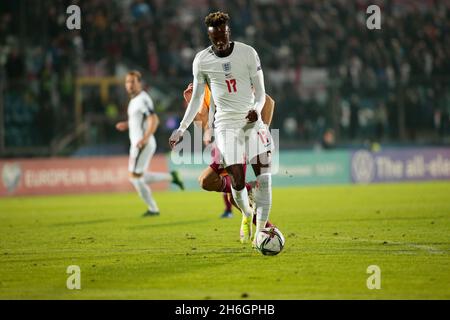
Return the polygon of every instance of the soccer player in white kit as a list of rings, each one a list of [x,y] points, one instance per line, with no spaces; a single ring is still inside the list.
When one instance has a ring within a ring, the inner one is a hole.
[[[215,110],[213,126],[217,146],[221,154],[226,169],[232,180],[232,195],[243,214],[241,226],[241,242],[246,242],[251,239],[265,226],[269,216],[272,201],[271,180],[271,153],[274,147],[268,128],[261,120],[261,111],[265,102],[265,92],[263,72],[257,53],[252,47],[236,41],[230,42],[229,15],[222,12],[216,12],[208,15],[205,19],[205,23],[208,29],[208,35],[212,45],[196,54],[193,64],[193,88],[192,97],[178,129],[173,132],[168,142],[173,147],[179,142],[184,132],[192,122],[202,102],[205,83],[209,86]],[[245,159],[247,155],[257,178],[257,186],[255,194],[257,219],[256,232],[252,234],[251,226],[253,212],[249,204],[247,190],[245,186],[245,176],[243,166]]]
[[[156,142],[154,135],[159,123],[159,119],[154,110],[153,102],[151,98],[142,88],[142,77],[139,71],[131,71],[127,73],[125,81],[125,88],[130,97],[127,112],[129,120],[116,123],[116,129],[120,131],[129,131],[130,145],[129,164],[128,166],[130,181],[140,196],[148,206],[148,210],[144,214],[144,216],[152,216],[159,215],[159,209],[148,185],[155,182],[166,181],[170,181],[184,190],[184,186],[177,171],[168,172],[146,172],[147,169],[156,149]]]

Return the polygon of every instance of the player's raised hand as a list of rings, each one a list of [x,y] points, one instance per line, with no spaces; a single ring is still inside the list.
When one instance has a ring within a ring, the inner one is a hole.
[[[183,134],[181,130],[177,129],[175,130],[174,130],[169,139],[169,144],[172,149],[176,146],[175,145],[179,143],[181,138],[182,138]]]
[[[256,110],[253,109],[249,111],[246,117],[247,121],[247,123],[252,123],[258,120],[258,114]]]
[[[189,103],[191,99],[193,90],[193,84],[191,83],[189,83],[188,87],[184,90],[183,95],[184,98],[187,103]]]
[[[126,131],[128,128],[128,122],[126,121],[120,121],[122,122],[118,122],[115,127],[119,131]]]

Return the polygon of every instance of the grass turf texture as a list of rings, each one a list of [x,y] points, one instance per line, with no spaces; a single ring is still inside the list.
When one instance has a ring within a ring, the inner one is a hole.
[[[240,216],[223,220],[218,218],[222,208],[221,194],[202,192],[177,192],[155,193],[162,213],[159,217],[140,217],[145,208],[136,194],[119,194],[10,198],[0,200],[0,299],[314,299],[450,299],[450,183],[445,183],[296,188],[274,189],[271,219],[286,236],[286,248],[276,257],[265,256],[238,242]],[[67,290],[66,285],[66,267],[77,264],[81,269],[81,290]],[[368,265],[378,265],[381,269],[381,290],[369,290],[366,286]]]

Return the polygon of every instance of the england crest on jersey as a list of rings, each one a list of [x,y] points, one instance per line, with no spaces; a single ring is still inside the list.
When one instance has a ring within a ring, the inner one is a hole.
[[[224,63],[222,64],[224,72],[229,72],[231,69],[231,62],[226,62],[228,63]]]

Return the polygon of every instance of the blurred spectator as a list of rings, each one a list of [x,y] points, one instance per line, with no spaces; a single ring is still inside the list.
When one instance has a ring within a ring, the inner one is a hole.
[[[322,144],[321,142],[323,148],[328,150],[329,149],[333,149],[335,146],[335,133],[333,129],[327,129],[323,135],[322,142]]]
[[[79,76],[121,76],[129,68],[139,68],[153,87],[157,87],[165,95],[163,122],[173,127],[174,114],[183,115],[179,97],[182,90],[192,79],[191,66],[195,53],[209,44],[202,19],[209,11],[222,10],[230,12],[233,38],[250,44],[256,48],[261,58],[266,77],[266,91],[277,101],[273,126],[282,130],[281,137],[290,137],[305,142],[320,141],[326,127],[334,129],[336,144],[349,138],[353,141],[362,141],[369,138],[414,141],[419,134],[432,132],[444,138],[449,135],[450,92],[450,5],[448,1],[393,0],[379,3],[383,16],[381,30],[371,31],[365,27],[367,1],[261,0],[198,1],[186,0],[169,1],[153,0],[34,1],[9,0],[0,2],[0,65],[6,74],[5,103],[23,103],[24,99],[16,99],[13,94],[25,95],[31,90],[32,103],[38,105],[39,112],[23,111],[37,123],[44,121],[42,114],[48,111],[63,118],[46,125],[54,127],[35,133],[44,136],[39,141],[48,141],[49,137],[67,129],[73,121],[75,79]],[[65,28],[66,6],[76,3],[82,7],[82,30],[69,31]],[[26,140],[22,129],[26,122],[14,121],[12,115],[5,115],[6,132],[12,132],[8,143],[13,146]],[[84,111],[105,115],[103,102],[91,92],[83,98]],[[112,103],[123,105],[118,95]],[[5,105],[5,111],[10,112],[11,106]]]

